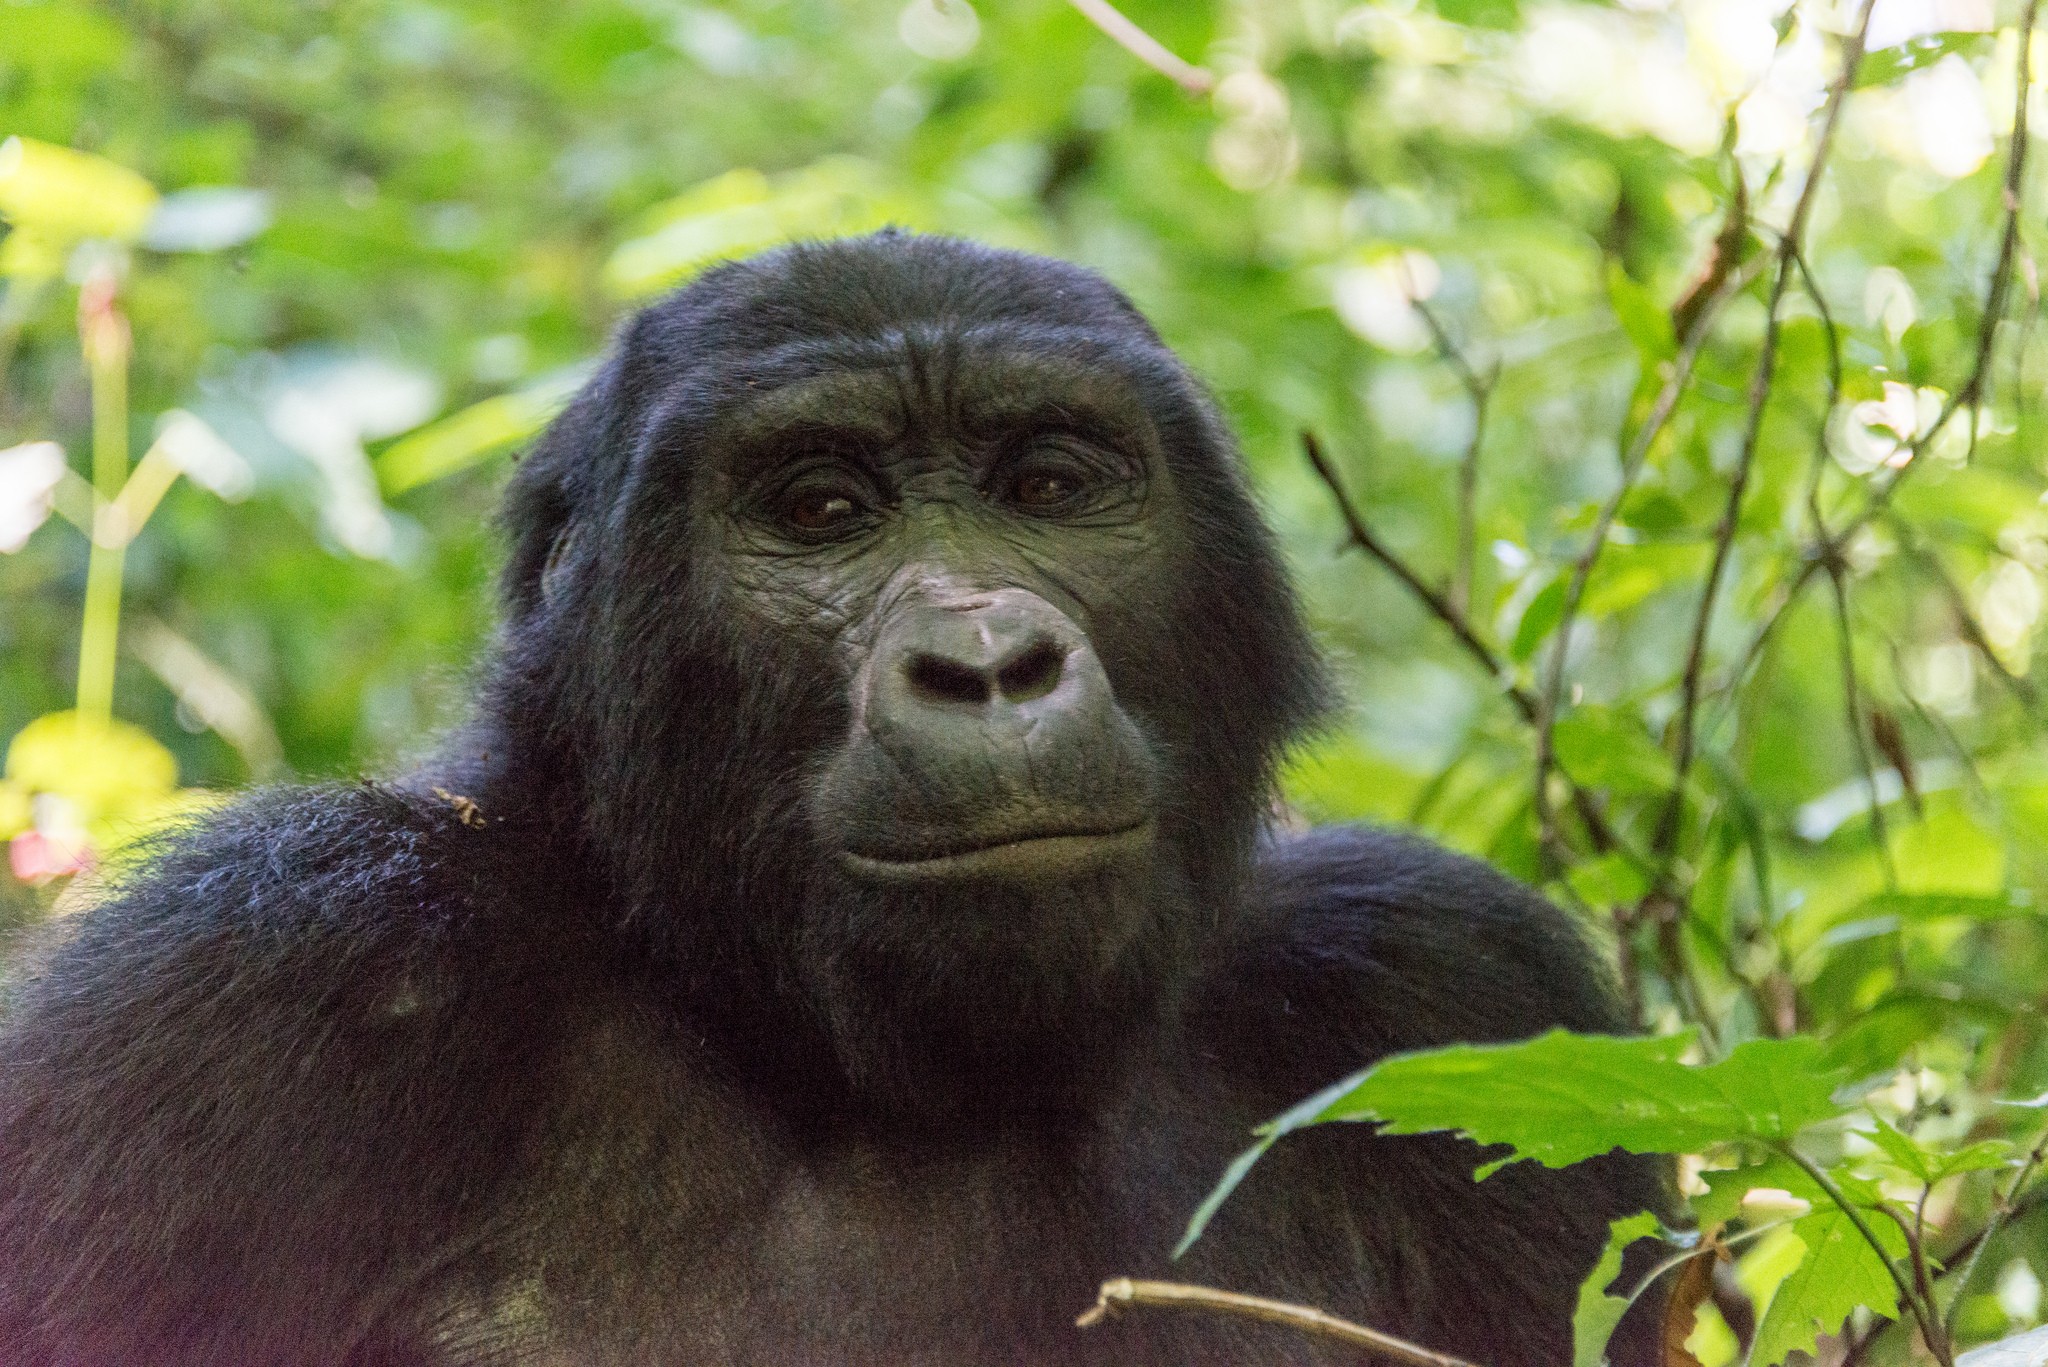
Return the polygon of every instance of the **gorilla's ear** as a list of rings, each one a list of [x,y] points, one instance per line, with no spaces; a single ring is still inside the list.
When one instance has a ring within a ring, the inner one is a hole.
[[[560,598],[574,564],[580,528],[601,513],[608,468],[616,463],[625,419],[619,397],[620,356],[612,356],[525,454],[507,489],[500,520],[510,545],[502,580],[503,597],[509,614],[518,617],[549,606]]]

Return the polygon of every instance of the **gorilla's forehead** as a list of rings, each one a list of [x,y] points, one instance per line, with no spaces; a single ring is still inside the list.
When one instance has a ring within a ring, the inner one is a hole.
[[[690,445],[742,472],[750,465],[775,459],[790,445],[830,431],[875,452],[899,451],[930,441],[985,442],[1022,430],[1058,428],[1136,452],[1157,448],[1156,410],[1175,399],[1177,366],[1163,351],[1080,330],[1006,323],[962,329],[927,323],[868,338],[807,339],[751,356],[724,358],[712,382],[683,385],[660,422],[668,449]]]

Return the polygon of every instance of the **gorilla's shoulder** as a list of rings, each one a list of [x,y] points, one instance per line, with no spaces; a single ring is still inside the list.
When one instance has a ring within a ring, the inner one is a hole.
[[[0,1286],[0,1348],[34,1305],[70,1304],[83,1323],[129,1323],[139,1343],[178,1324],[272,1322],[304,1329],[341,1315],[360,1269],[415,1266],[462,1227],[463,1212],[512,1172],[546,1072],[552,982],[543,945],[517,946],[522,918],[505,912],[513,835],[475,829],[475,811],[374,786],[257,793],[168,838],[17,960],[0,1019],[0,1262],[21,1274]],[[241,1300],[216,1307],[209,1298],[232,1286]]]
[[[48,927],[26,957],[33,966],[19,992],[35,995],[34,983],[92,973],[114,979],[105,986],[147,982],[152,963],[235,950],[232,975],[215,974],[191,989],[212,996],[223,990],[252,986],[304,958],[318,961],[320,975],[341,978],[362,972],[367,957],[429,953],[484,917],[504,914],[504,884],[493,878],[515,846],[460,797],[415,794],[380,784],[286,787],[254,793],[150,841],[97,891],[87,894],[87,908]],[[157,1010],[173,1004],[152,996]]]
[[[1363,826],[1334,826],[1271,842],[1257,861],[1242,929],[1212,962],[1195,1000],[1206,1046],[1280,1088],[1307,1092],[1386,1054],[1453,1043],[1517,1040],[1556,1026],[1609,1034],[1625,1029],[1608,967],[1572,918],[1537,893],[1490,866],[1412,835]]]

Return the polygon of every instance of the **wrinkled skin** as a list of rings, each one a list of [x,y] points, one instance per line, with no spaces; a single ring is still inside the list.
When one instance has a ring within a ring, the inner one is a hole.
[[[1414,839],[1347,828],[1283,840],[1263,830],[1278,755],[1326,706],[1321,671],[1223,428],[1199,388],[1123,298],[1086,271],[946,240],[886,235],[788,250],[715,271],[629,324],[605,368],[524,461],[508,497],[504,622],[472,724],[398,785],[263,793],[183,835],[24,962],[0,1034],[0,1353],[6,1363],[1181,1364],[1356,1361],[1327,1342],[1205,1316],[1140,1316],[1084,1332],[1071,1322],[1105,1277],[1170,1275],[1311,1303],[1500,1367],[1569,1360],[1568,1309],[1612,1217],[1662,1202],[1660,1170],[1619,1155],[1556,1173],[1520,1165],[1474,1185],[1471,1145],[1338,1125],[1287,1141],[1263,1162],[1184,1263],[1166,1262],[1184,1220],[1256,1123],[1342,1074],[1398,1049],[1619,1025],[1603,972],[1566,917],[1499,874]],[[1642,1324],[1616,1360],[1649,1360]]]

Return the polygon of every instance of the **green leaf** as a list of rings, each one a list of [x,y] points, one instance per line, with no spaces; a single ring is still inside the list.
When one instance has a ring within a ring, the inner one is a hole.
[[[1892,1316],[1898,1309],[1897,1288],[1882,1258],[1843,1211],[1831,1204],[1791,1225],[1807,1252],[1798,1267],[1781,1282],[1760,1322],[1750,1356],[1751,1367],[1773,1367],[1794,1351],[1813,1351],[1819,1334],[1837,1332],[1853,1311],[1862,1306],[1882,1315]],[[1887,1219],[1879,1217],[1864,1221],[1890,1258],[1907,1257],[1908,1249],[1903,1233]]]
[[[1984,1140],[1957,1150],[1944,1152],[1906,1134],[1881,1117],[1875,1117],[1875,1128],[1867,1136],[1895,1165],[1928,1186],[1960,1173],[1992,1169],[2007,1165],[2013,1155],[2013,1145],[2003,1140]]]
[[[621,244],[605,265],[605,280],[616,295],[637,299],[676,284],[716,261],[739,257],[787,242],[864,233],[893,222],[915,227],[922,216],[909,200],[874,189],[887,178],[879,167],[852,157],[831,157],[772,179],[751,168],[735,169],[705,182],[649,212],[638,235]]]
[[[1646,288],[1629,277],[1619,261],[1610,260],[1607,269],[1607,286],[1609,298],[1617,318],[1639,354],[1645,374],[1676,357],[1678,344],[1669,313],[1661,307]]]
[[[1916,37],[1894,47],[1867,53],[1857,71],[1854,88],[1862,89],[1889,83],[1913,71],[1932,65],[1951,53],[1965,53],[1984,42],[1987,35],[1980,32],[1942,32]]]
[[[387,497],[470,468],[491,454],[539,434],[588,376],[588,367],[579,366],[549,377],[525,389],[483,400],[401,438],[380,455],[375,466],[379,483]]]
[[[1868,1136],[1892,1162],[1925,1184],[1930,1184],[1935,1178],[1934,1156],[1917,1142],[1882,1117],[1875,1117],[1875,1128]]]
[[[1609,1238],[1597,1262],[1580,1287],[1573,1317],[1574,1343],[1573,1367],[1602,1367],[1607,1344],[1631,1302],[1627,1298],[1608,1295],[1606,1289],[1620,1273],[1625,1249],[1639,1239],[1657,1235],[1658,1223],[1655,1216],[1646,1212],[1611,1222]]]
[[[1559,719],[1553,734],[1558,761],[1573,778],[1587,786],[1627,792],[1662,792],[1675,780],[1675,770],[1669,756],[1648,735],[1634,715],[1598,705],[1577,707]]]
[[[51,240],[67,242],[79,238],[135,239],[143,230],[158,202],[158,193],[148,181],[127,167],[92,154],[15,135],[0,142],[0,216]]]
[[[1739,1169],[1704,1173],[1709,1193],[1694,1200],[1693,1210],[1703,1229],[1713,1229],[1742,1211],[1758,1224],[1775,1223],[1778,1207],[1757,1205],[1748,1199],[1754,1191],[1782,1192],[1807,1204],[1806,1213],[1794,1215],[1787,1228],[1806,1250],[1797,1266],[1781,1281],[1759,1328],[1752,1367],[1769,1367],[1794,1349],[1812,1350],[1817,1333],[1833,1333],[1859,1304],[1887,1314],[1897,1309],[1896,1289],[1884,1262],[1818,1182],[1801,1165],[1780,1153],[1763,1163]],[[1869,1213],[1864,1219],[1890,1257],[1904,1257],[1908,1250],[1902,1232],[1876,1209],[1884,1203],[1878,1184],[1840,1165],[1827,1174],[1846,1200]]]
[[[1532,658],[1537,648],[1555,628],[1560,620],[1569,579],[1568,571],[1555,577],[1534,595],[1524,610],[1508,648],[1511,658],[1518,663],[1525,663]]]

